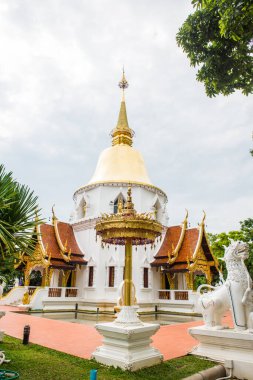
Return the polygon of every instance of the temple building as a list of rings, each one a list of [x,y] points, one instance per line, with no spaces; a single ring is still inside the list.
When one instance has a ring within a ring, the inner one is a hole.
[[[28,304],[33,309],[52,309],[72,307],[78,302],[78,307],[86,310],[113,309],[119,302],[119,292],[124,276],[124,246],[104,246],[96,235],[95,226],[102,214],[118,213],[118,208],[124,205],[127,196],[127,189],[131,185],[133,202],[138,213],[149,213],[163,225],[162,237],[158,239],[154,245],[140,246],[133,250],[133,280],[136,290],[136,301],[140,308],[144,310],[160,305],[166,307],[184,304],[190,307],[195,302],[194,287],[197,276],[205,276],[206,282],[211,283],[214,275],[218,275],[218,264],[211,251],[205,229],[205,215],[197,228],[188,228],[188,213],[180,226],[168,226],[167,203],[167,194],[152,183],[142,156],[133,146],[134,131],[129,127],[127,115],[124,91],[128,86],[124,73],[119,85],[124,90],[117,124],[111,133],[111,146],[102,151],[99,157],[95,171],[89,182],[74,192],[74,206],[69,223],[59,221],[53,210],[52,225],[42,224],[38,229],[38,243],[33,257],[23,256],[17,266],[25,274],[25,286],[14,289],[0,303],[22,302]],[[39,272],[41,280],[37,287],[33,287],[30,282],[35,272]]]
[[[43,224],[37,226],[37,232],[36,236],[38,241],[36,245],[34,255],[30,257],[31,256],[24,255],[19,263],[18,262],[17,268],[24,270],[24,285],[29,286],[31,282],[31,275],[35,272],[39,272],[41,276],[39,276],[41,280],[39,284],[41,286],[45,286],[54,285],[58,287],[70,287],[75,286],[77,280],[76,278],[79,274],[79,268],[88,263],[84,258],[84,254],[80,249],[76,241],[72,228],[70,224],[58,221],[53,212],[53,225]]]
[[[211,284],[213,277],[218,274],[218,266],[217,259],[212,255],[205,229],[205,213],[202,221],[197,228],[188,228],[187,218],[188,216],[188,211],[186,217],[181,226],[176,226],[168,227],[161,246],[151,263],[151,267],[160,269],[161,277],[161,289],[183,289],[194,290],[194,279],[198,276],[205,276],[205,282]]]

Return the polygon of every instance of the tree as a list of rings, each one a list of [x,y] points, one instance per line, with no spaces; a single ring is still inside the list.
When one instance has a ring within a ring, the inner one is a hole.
[[[7,173],[3,165],[0,165],[0,267],[1,271],[13,267],[14,261],[21,253],[32,254],[34,250],[37,239],[36,240],[35,228],[37,224],[42,221],[35,217],[38,209],[37,198],[31,190],[27,186],[19,184],[13,177],[12,172]]]
[[[196,76],[197,80],[204,83],[207,94],[210,98],[219,94],[228,95],[232,93],[236,90],[241,90],[243,94],[247,95],[253,92],[253,24],[253,5],[252,0],[192,0],[193,7],[195,8],[195,12],[188,17],[179,30],[176,37],[177,43],[187,55],[192,66],[200,66]]]
[[[223,232],[219,234],[208,234],[212,250],[212,251],[217,258],[223,258],[225,250],[224,246],[229,246],[231,239],[237,241],[243,241],[248,243],[249,247],[249,257],[246,263],[250,274],[253,279],[253,219],[249,218],[240,222],[241,227],[239,231],[231,231],[227,233]],[[221,261],[222,270],[225,278],[226,276],[226,268],[223,261]]]
[[[253,279],[253,219],[249,218],[245,220],[240,222],[241,227],[241,231],[243,234],[243,241],[247,242],[249,246],[249,258],[247,261],[247,266],[252,277]]]
[[[10,257],[6,256],[4,260],[2,258],[0,261],[0,281],[4,282],[5,284],[4,292],[8,292],[14,285],[17,278],[22,280],[23,282],[23,272],[19,270],[15,269],[14,262],[14,257]]]

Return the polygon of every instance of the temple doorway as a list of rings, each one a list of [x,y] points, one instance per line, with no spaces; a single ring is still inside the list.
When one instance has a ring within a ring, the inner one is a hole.
[[[32,270],[31,274],[30,275],[30,281],[29,285],[32,286],[41,286],[42,284],[42,275],[40,270]]]

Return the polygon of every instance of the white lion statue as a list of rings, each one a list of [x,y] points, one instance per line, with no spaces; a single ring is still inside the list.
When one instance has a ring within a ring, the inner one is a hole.
[[[252,280],[245,265],[244,260],[248,258],[249,250],[247,243],[238,241],[231,243],[229,247],[226,248],[224,258],[226,264],[228,276],[225,282],[221,286],[215,287],[208,285],[201,285],[198,289],[199,294],[204,287],[213,289],[212,292],[202,294],[199,299],[199,304],[202,311],[205,326],[209,328],[220,329],[225,328],[222,324],[222,318],[225,312],[231,309],[235,330],[253,330],[253,299]]]

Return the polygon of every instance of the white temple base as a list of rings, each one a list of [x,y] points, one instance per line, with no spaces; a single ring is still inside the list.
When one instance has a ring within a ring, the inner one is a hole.
[[[111,323],[105,323],[97,324],[96,328],[100,334],[104,337],[102,346],[97,348],[92,357],[98,362],[107,365],[121,368],[125,370],[135,371],[142,368],[151,366],[162,363],[163,358],[162,354],[156,349],[150,346],[151,341],[150,337],[155,334],[160,327],[158,324],[152,324],[142,323],[137,316],[134,307],[123,307],[116,321]]]
[[[238,332],[232,329],[218,330],[213,330],[204,326],[202,327],[189,328],[189,333],[201,343],[193,349],[190,353],[196,355],[209,358],[219,362],[225,363],[225,366],[232,361],[233,371],[233,375],[241,379],[253,379],[253,334],[248,331]]]

